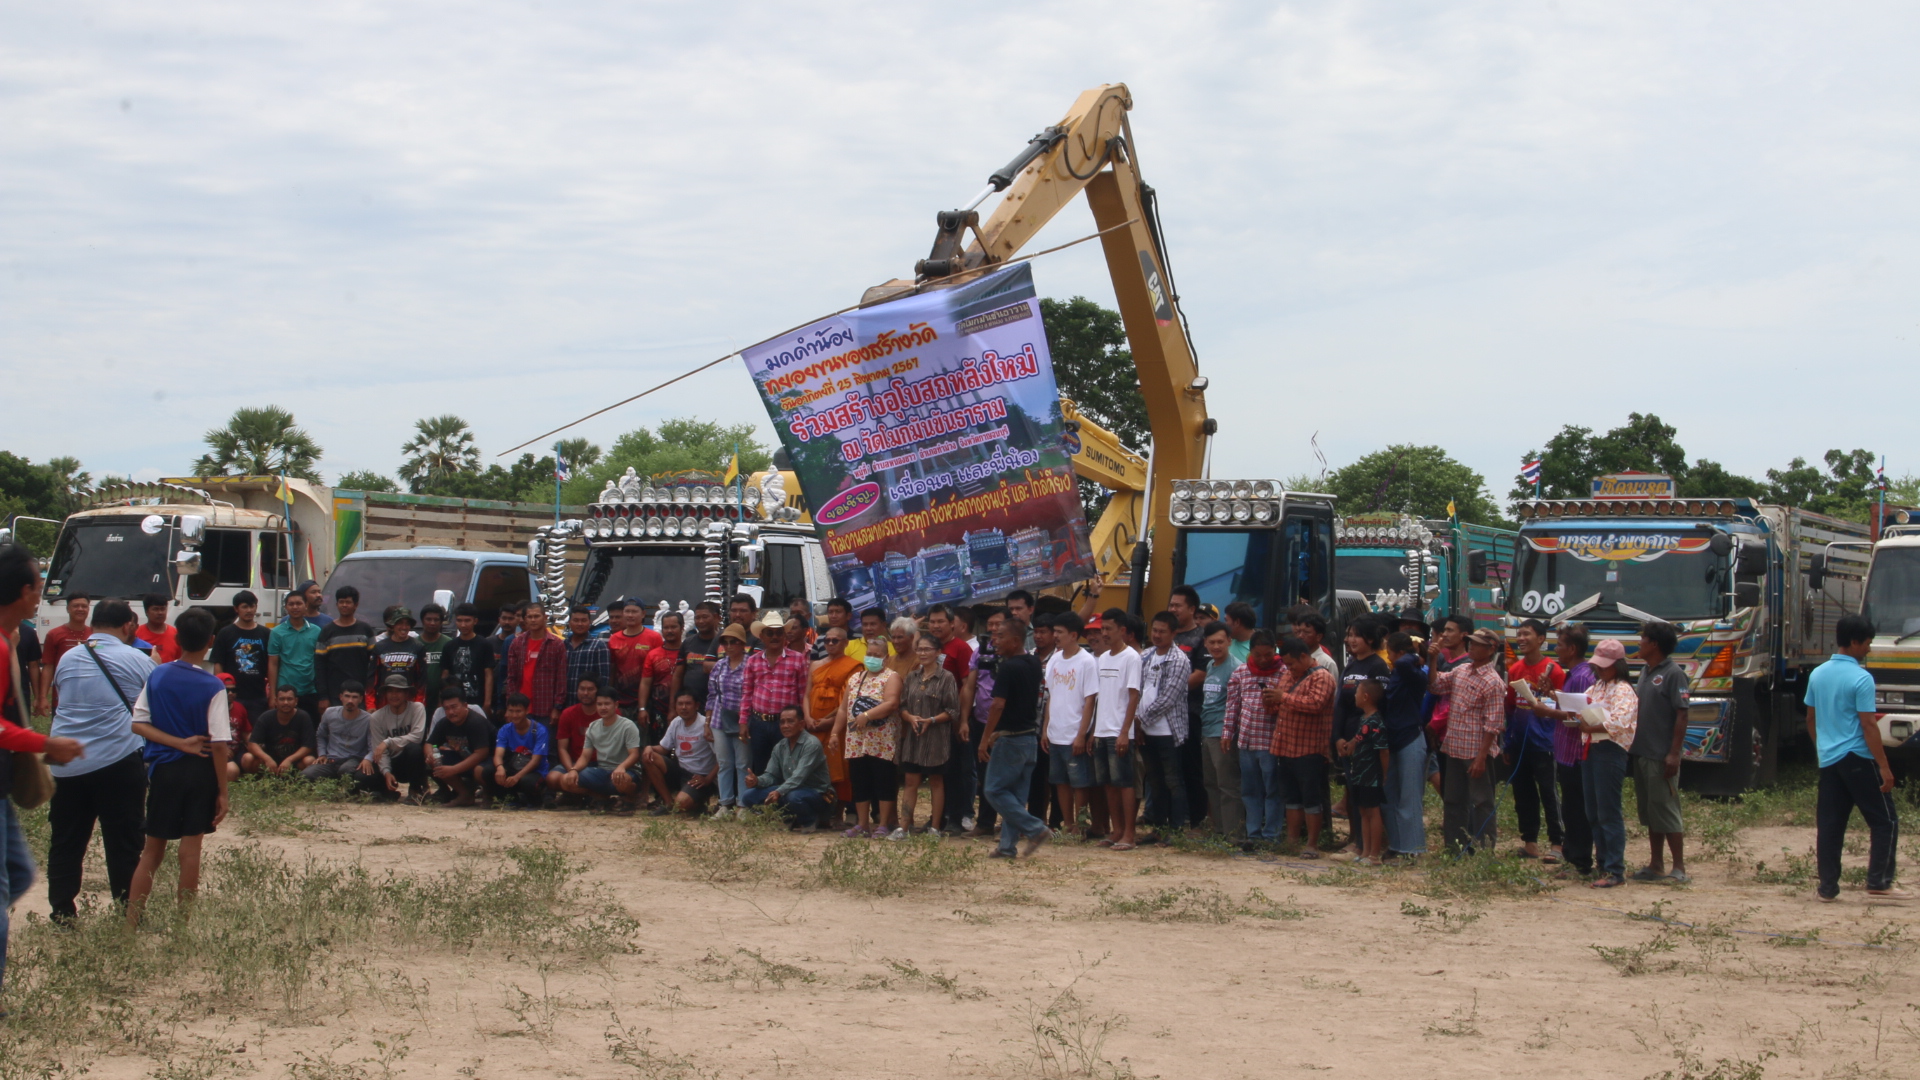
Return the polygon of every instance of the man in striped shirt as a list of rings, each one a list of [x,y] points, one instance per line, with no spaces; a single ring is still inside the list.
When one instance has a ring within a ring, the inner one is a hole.
[[[1501,651],[1498,637],[1489,629],[1477,629],[1468,637],[1468,663],[1440,671],[1436,645],[1430,686],[1436,694],[1450,694],[1451,705],[1444,742],[1443,834],[1448,847],[1468,852],[1480,845],[1491,851],[1495,843],[1493,760],[1504,734],[1507,679],[1496,659]]]

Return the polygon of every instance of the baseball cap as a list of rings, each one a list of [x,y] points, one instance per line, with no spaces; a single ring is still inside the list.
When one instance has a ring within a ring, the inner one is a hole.
[[[1626,655],[1624,645],[1617,639],[1604,639],[1596,645],[1589,662],[1599,667],[1612,667],[1625,659]]]
[[[382,682],[382,689],[397,689],[412,690],[412,685],[406,676],[396,673],[387,675]]]
[[[235,678],[231,674],[225,673],[219,673],[218,677],[227,689],[234,689],[237,685]]]
[[[1478,628],[1469,637],[1470,641],[1498,649],[1500,645],[1500,637],[1490,630],[1485,628]]]
[[[411,624],[415,622],[414,616],[411,610],[403,605],[394,605],[385,610],[384,617],[384,624],[390,627],[401,621],[405,621]]]
[[[1083,625],[1083,629],[1088,630],[1098,629],[1102,627],[1102,619],[1100,615],[1096,614],[1087,620]]]

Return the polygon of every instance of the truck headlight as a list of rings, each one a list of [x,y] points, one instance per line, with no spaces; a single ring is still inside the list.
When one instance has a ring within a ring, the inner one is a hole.
[[[1252,520],[1252,507],[1248,502],[1237,499],[1231,505],[1231,518],[1236,523],[1244,523]]]
[[[1907,704],[1908,696],[1904,691],[1896,691],[1878,690],[1876,694],[1876,701],[1881,704]]]
[[[1191,504],[1183,500],[1172,503],[1170,511],[1170,519],[1177,524],[1184,524],[1190,522],[1193,517]]]
[[[613,535],[620,537],[624,537],[629,534],[630,526],[628,519],[625,518],[615,519],[613,526]]]
[[[1259,523],[1270,523],[1274,521],[1278,510],[1272,501],[1260,501],[1253,504],[1253,520]]]

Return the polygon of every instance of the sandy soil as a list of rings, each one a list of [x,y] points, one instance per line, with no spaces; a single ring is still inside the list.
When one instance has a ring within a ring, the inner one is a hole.
[[[1866,905],[1856,889],[1840,905],[1815,905],[1806,891],[1755,883],[1751,864],[1699,862],[1692,887],[1564,888],[1540,898],[1474,904],[1419,896],[1419,875],[1370,876],[1356,888],[1324,885],[1326,864],[1052,845],[1033,861],[983,863],[963,881],[878,900],[794,884],[835,838],[793,839],[773,882],[706,884],[680,859],[636,850],[643,818],[354,806],[328,811],[324,831],[289,837],[219,837],[209,843],[262,843],[300,861],[309,855],[419,873],[515,842],[547,842],[578,853],[642,926],[641,951],[595,963],[517,955],[370,957],[385,983],[307,1016],[212,1015],[190,1029],[238,1047],[259,1076],[580,1077],[956,1077],[1036,1075],[1035,1018],[1073,1036],[1114,1027],[1093,1057],[1098,1075],[1231,1078],[1317,1072],[1378,1076],[1705,1076],[1719,1057],[1763,1061],[1767,1077],[1920,1076],[1920,984],[1911,949],[1858,946],[1890,925],[1911,935],[1920,910]],[[1102,897],[1139,897],[1186,886],[1243,901],[1251,889],[1304,910],[1305,917],[1169,923],[1094,914]],[[1659,902],[1670,919],[1729,923],[1737,934],[1677,936],[1675,950],[1648,958],[1658,970],[1623,978],[1589,946],[1637,946],[1663,932],[1658,924],[1627,918]],[[1742,838],[1752,856],[1808,849],[1809,830],[1769,828]],[[96,1078],[147,1076],[153,1063],[125,1055],[94,1061]],[[334,1061],[334,1072],[288,1073],[300,1053]],[[374,1039],[407,1049],[383,1070]],[[1701,1055],[1701,1069],[1681,1073],[1680,1053]],[[45,911],[39,889],[23,905]]]

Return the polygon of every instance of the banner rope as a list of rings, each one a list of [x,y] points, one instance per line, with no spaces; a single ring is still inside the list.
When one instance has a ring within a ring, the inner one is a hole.
[[[498,453],[495,457],[503,457],[672,385],[735,358],[745,351],[828,318],[859,309],[862,305],[858,303],[815,317],[684,372],[632,396],[599,409]],[[985,265],[916,285],[894,296],[890,300],[918,294],[931,286],[950,284],[967,278],[1001,270],[1007,267],[1061,251],[1137,223],[1137,217],[1056,246],[1004,262]]]

